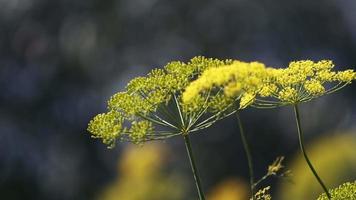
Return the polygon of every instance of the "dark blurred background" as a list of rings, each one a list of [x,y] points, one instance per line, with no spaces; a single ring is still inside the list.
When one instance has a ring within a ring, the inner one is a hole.
[[[127,180],[122,178],[125,173],[122,169],[118,171],[118,166],[129,145],[122,143],[113,150],[109,150],[98,140],[91,139],[86,130],[87,122],[96,114],[105,111],[107,99],[114,93],[123,89],[126,83],[133,77],[146,74],[151,68],[160,67],[172,60],[187,61],[194,56],[201,55],[223,59],[230,58],[248,61],[258,60],[270,66],[285,67],[290,60],[307,59],[331,59],[336,63],[337,69],[356,68],[356,1],[263,0],[177,1],[151,0],[63,0],[59,1],[39,0],[0,0],[0,199],[106,199],[101,194],[114,182]],[[327,159],[324,150],[317,150],[311,160],[325,157],[326,161],[315,161],[320,169],[328,169],[339,163],[346,163],[344,167],[334,166],[347,174],[341,178],[340,172],[336,171],[337,181],[331,178],[326,182],[332,187],[345,181],[356,179],[356,157],[351,143],[344,143],[355,139],[356,117],[356,83],[339,92],[302,105],[302,119],[308,144],[320,144],[325,137],[329,140],[340,137],[350,137],[339,142],[327,141],[321,147],[338,156]],[[297,138],[292,109],[288,107],[274,110],[262,110],[246,109],[241,115],[253,152],[257,177],[264,175],[267,166],[279,155],[285,155],[287,168],[295,169],[294,177],[302,177],[309,172],[304,164],[300,175],[295,166],[299,155]],[[246,161],[234,118],[230,117],[210,128],[207,133],[191,136],[205,191],[213,191],[220,182],[232,179],[245,184],[248,180]],[[175,138],[157,145],[165,145],[170,153],[162,164],[166,174],[177,174],[182,180],[180,199],[197,199],[183,142],[180,138]],[[293,184],[277,179],[272,179],[265,184],[271,185],[275,199],[283,199],[284,193],[291,194],[298,184],[296,179]],[[132,200],[121,193],[139,191],[141,187],[134,185],[122,190],[124,183],[119,183],[120,193],[113,199]],[[347,155],[337,150],[346,146],[350,156],[338,161],[339,155]],[[180,188],[177,182],[168,182]],[[331,173],[326,170],[324,177]],[[313,197],[318,193],[310,192]]]

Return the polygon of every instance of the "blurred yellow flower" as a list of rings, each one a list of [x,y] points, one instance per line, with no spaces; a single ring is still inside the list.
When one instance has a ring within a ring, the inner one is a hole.
[[[247,200],[249,195],[249,189],[248,185],[244,182],[238,179],[236,179],[230,178],[223,181],[213,188],[208,195],[207,200]]]
[[[164,161],[169,152],[167,147],[161,144],[155,143],[151,143],[142,147],[130,146],[125,150],[119,162],[118,170],[119,174],[116,180],[105,188],[98,198],[98,200],[174,200],[180,200],[185,198],[184,187],[183,189],[184,181],[176,175],[172,174],[167,174],[164,169],[163,166]]]
[[[355,154],[356,136],[351,133],[347,134],[337,134],[321,138],[308,145],[308,152],[313,161],[314,166],[325,182],[331,189],[347,181],[351,181],[356,179],[356,158]],[[287,164],[288,168],[293,172],[292,183],[286,182],[281,182],[279,189],[279,199],[297,200],[306,199],[316,199],[323,191],[314,178],[311,172],[309,171],[305,162],[301,155],[299,155],[289,164]]]

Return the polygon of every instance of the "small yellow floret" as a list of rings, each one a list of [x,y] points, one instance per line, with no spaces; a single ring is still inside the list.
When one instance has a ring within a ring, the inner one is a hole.
[[[144,121],[140,121],[136,122],[136,121],[133,122],[129,132],[131,133],[129,135],[130,137],[134,143],[139,143],[143,142],[143,140],[148,133],[152,133],[153,131],[153,127],[151,122],[146,120],[142,120]]]
[[[227,84],[224,89],[224,92],[226,96],[231,97],[232,97],[241,92],[243,88],[242,87],[242,83],[238,82],[232,82],[228,84]]]
[[[152,104],[138,95],[136,94],[130,94],[126,92],[120,92],[112,96],[108,102],[108,108],[111,110],[115,110],[124,112],[126,117],[127,116],[134,115],[138,113],[145,113],[153,110],[153,108]]]
[[[336,73],[329,70],[320,70],[322,71],[318,71],[316,74],[316,78],[315,76],[316,79],[321,81],[322,82],[330,82],[334,81],[334,77]]]
[[[272,198],[270,194],[269,195],[270,186],[268,186],[264,188],[259,190],[255,195],[254,193],[254,199],[259,200],[271,200]],[[252,199],[253,198],[249,199],[252,200]]]
[[[262,97],[267,97],[273,95],[278,89],[278,88],[275,84],[267,83],[269,84],[265,84],[259,92],[259,95]]]
[[[254,102],[256,96],[254,95],[256,94],[248,93],[244,93],[241,98],[240,101],[240,109],[243,109],[250,105]]]
[[[96,116],[89,122],[87,130],[91,133],[93,138],[100,138],[102,139],[104,144],[108,144],[110,146],[108,147],[113,147],[115,143],[115,140],[119,137],[122,130],[122,124],[124,119],[119,112],[114,111],[110,111],[107,113],[99,114]]]
[[[348,83],[356,79],[356,72],[352,71],[354,70],[349,69],[349,70],[342,71],[337,73],[336,76],[336,80],[341,81],[339,82],[344,82]]]
[[[324,93],[325,93],[325,89],[321,83],[320,81],[314,80],[309,80],[305,82],[304,87],[307,92],[312,95],[320,95]]]
[[[291,103],[295,103],[297,102],[298,94],[297,90],[291,87],[288,87],[284,88],[279,92],[278,97],[280,100],[286,102]]]
[[[188,86],[183,94],[183,103],[187,104],[191,101],[197,96],[201,94],[206,91],[219,90],[223,89],[225,96],[233,99],[241,96],[240,108],[244,108],[253,103],[254,98],[257,91],[263,87],[263,80],[268,78],[270,72],[266,70],[266,68],[264,64],[257,62],[252,62],[250,63],[238,61],[235,61],[231,64],[208,69],[196,80],[194,81]]]

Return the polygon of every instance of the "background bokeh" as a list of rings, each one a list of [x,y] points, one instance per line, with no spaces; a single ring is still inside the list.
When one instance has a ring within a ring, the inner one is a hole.
[[[197,199],[182,139],[176,138],[161,143],[151,151],[158,151],[162,158],[151,158],[162,165],[154,168],[141,159],[147,154],[130,153],[131,145],[121,143],[113,150],[109,150],[98,140],[91,139],[86,130],[87,123],[95,114],[105,111],[107,97],[124,88],[130,78],[146,74],[151,68],[160,67],[172,60],[186,61],[197,55],[220,58],[232,58],[247,61],[259,60],[270,66],[283,67],[291,60],[306,59],[333,59],[339,69],[356,68],[356,1],[325,0],[321,1],[294,0],[218,0],[175,1],[153,0],[0,0],[0,199],[46,199],[53,200],[72,199],[79,200],[84,199],[153,200]],[[203,134],[192,136],[193,147],[205,189],[212,200],[237,200],[245,198],[248,179],[246,161],[235,121],[232,117],[218,123]],[[256,174],[260,176],[264,175],[266,168],[277,156],[285,155],[287,168],[296,169],[294,183],[273,179],[265,184],[272,186],[274,197],[283,199],[284,193],[293,194],[294,190],[306,192],[297,181],[300,177],[309,173],[305,165],[298,163],[297,136],[291,107],[272,110],[260,110],[250,109],[243,111],[242,118],[253,152]],[[327,149],[328,155],[342,155],[350,150],[338,147],[356,143],[341,143],[356,139],[356,83],[342,91],[302,105],[302,121],[309,147],[317,146],[311,160],[325,156],[320,145]],[[355,169],[355,151],[335,161],[340,156],[331,156],[317,163],[323,174],[339,178],[327,177],[327,184],[334,186],[344,181],[356,179],[356,173],[346,173],[347,169]],[[139,187],[140,179],[130,179],[127,165],[137,166],[141,162],[151,171],[151,175],[139,174],[139,178],[151,179],[157,187]],[[131,193],[142,191],[156,196],[144,198],[124,195],[125,191]],[[137,164],[124,160],[132,154],[136,155]],[[320,191],[317,187],[309,194],[314,198]],[[341,179],[336,168],[344,169],[345,174]],[[337,137],[351,137],[345,141]],[[329,167],[334,174],[328,172]],[[346,165],[334,166],[341,163]]]

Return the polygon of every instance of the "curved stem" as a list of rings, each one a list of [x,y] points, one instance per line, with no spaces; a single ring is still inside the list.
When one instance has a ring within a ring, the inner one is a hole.
[[[204,192],[203,192],[201,183],[197,169],[195,161],[192,150],[191,145],[190,139],[188,135],[183,135],[183,136],[185,143],[186,148],[190,162],[191,167],[194,177],[197,190],[199,196],[199,200],[205,200]]]
[[[327,196],[329,200],[331,200],[331,196],[327,188],[318,175],[311,162],[309,159],[305,150],[304,143],[304,139],[302,130],[301,126],[300,115],[299,110],[297,104],[294,105],[294,110],[297,127],[298,132],[299,142],[300,148],[305,159],[310,169],[317,180],[323,189]]]
[[[250,189],[252,200],[254,200],[254,186],[255,188],[254,179],[253,166],[252,157],[245,133],[244,132],[241,120],[238,112],[236,112],[236,116],[238,123],[241,137],[243,145],[246,155],[248,162],[249,173],[250,181]]]

